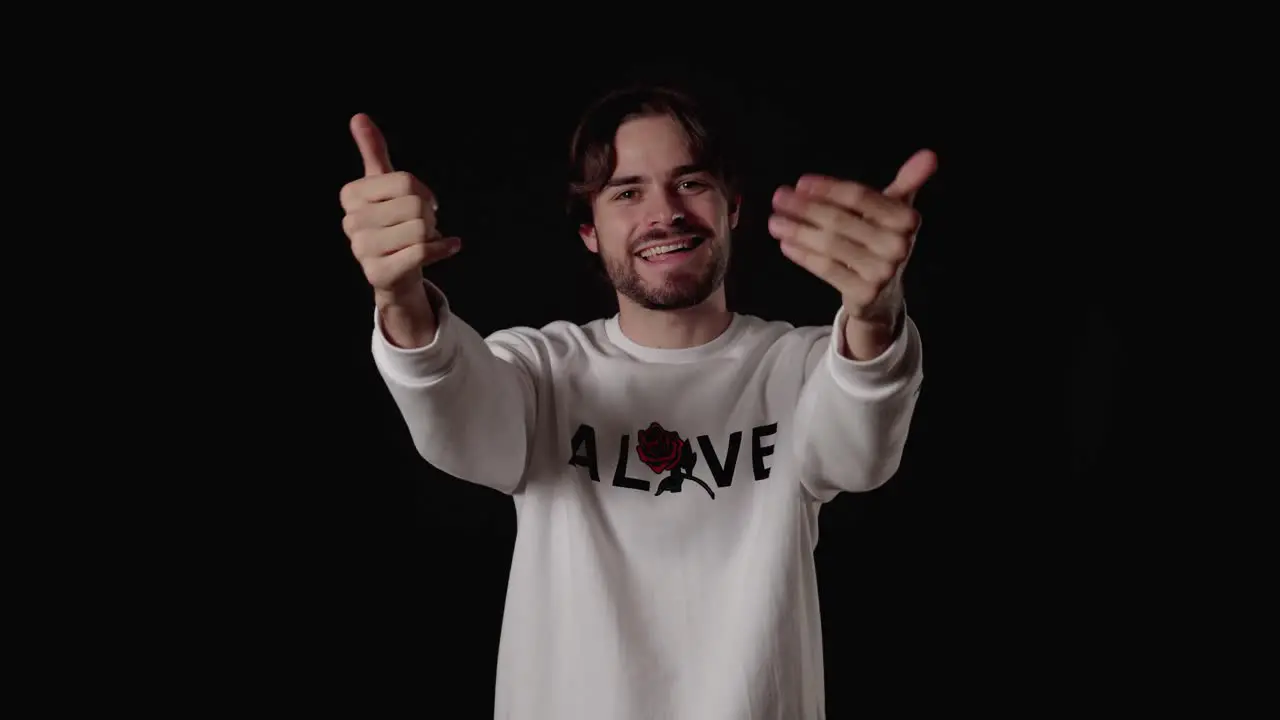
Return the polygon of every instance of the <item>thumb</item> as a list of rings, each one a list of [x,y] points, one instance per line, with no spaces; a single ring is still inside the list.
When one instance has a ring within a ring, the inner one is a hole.
[[[925,149],[917,152],[908,159],[900,169],[895,179],[884,191],[884,195],[901,200],[909,205],[914,203],[915,197],[919,190],[937,169],[937,157],[933,151]]]
[[[386,147],[385,139],[379,129],[368,115],[361,113],[354,116],[350,123],[351,132],[358,146],[364,165],[366,177],[376,175],[389,173],[393,171]]]

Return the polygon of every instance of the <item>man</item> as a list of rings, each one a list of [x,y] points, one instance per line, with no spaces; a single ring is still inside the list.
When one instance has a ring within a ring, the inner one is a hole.
[[[434,196],[416,178],[393,170],[380,133],[366,115],[352,118],[352,131],[365,163],[365,176],[343,187],[344,227],[376,295],[372,355],[423,457],[444,472],[512,495],[519,521],[498,663],[495,717],[565,720],[816,718],[825,717],[819,605],[813,558],[820,506],[839,493],[871,490],[888,480],[899,464],[922,375],[920,337],[904,308],[900,278],[920,222],[910,200],[936,167],[933,154],[922,150],[904,165],[893,184],[882,192],[833,178],[808,176],[776,192],[769,227],[784,255],[840,290],[843,300],[831,327],[799,328],[730,312],[722,288],[741,202],[718,137],[695,105],[674,91],[644,89],[611,94],[588,110],[573,140],[573,197],[581,201],[581,239],[600,259],[618,295],[618,314],[581,326],[559,321],[539,329],[517,327],[483,338],[465,323],[419,269],[458,252],[459,242],[437,232]]]

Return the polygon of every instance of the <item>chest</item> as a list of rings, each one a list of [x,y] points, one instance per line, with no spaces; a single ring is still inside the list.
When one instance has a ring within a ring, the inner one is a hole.
[[[544,426],[553,432],[540,443],[549,450],[544,462],[567,471],[568,480],[590,483],[607,492],[641,494],[657,498],[691,494],[714,501],[753,490],[756,485],[770,481],[786,465],[789,430],[799,394],[799,384],[763,366],[727,361],[695,367],[636,365],[577,375],[555,384],[555,419]]]

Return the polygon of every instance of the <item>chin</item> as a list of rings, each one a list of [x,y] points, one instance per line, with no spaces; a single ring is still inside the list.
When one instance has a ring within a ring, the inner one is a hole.
[[[728,254],[713,241],[703,241],[699,238],[691,247],[661,253],[655,261],[633,254],[628,263],[617,257],[605,262],[609,278],[616,292],[645,308],[653,310],[677,310],[695,307],[710,298],[720,287],[727,270]]]
[[[705,263],[699,263],[697,267],[688,267],[666,271],[656,278],[637,278],[638,282],[617,289],[647,309],[678,310],[697,306],[709,299],[722,284],[722,277]]]

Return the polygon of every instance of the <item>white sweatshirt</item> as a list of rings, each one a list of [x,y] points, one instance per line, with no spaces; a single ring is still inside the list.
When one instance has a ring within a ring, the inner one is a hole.
[[[860,363],[843,358],[842,309],[831,327],[800,328],[738,314],[720,337],[697,348],[661,350],[638,346],[620,333],[617,316],[580,326],[565,322],[504,330],[485,338],[453,314],[442,292],[427,283],[438,317],[437,337],[424,349],[402,350],[387,343],[375,313],[372,354],[422,456],[441,471],[512,495],[519,518],[497,666],[495,717],[535,720],[805,720],[825,717],[821,632],[814,558],[819,508],[841,491],[868,491],[885,482],[898,467],[922,377],[920,334],[909,318],[891,348],[878,359]]]

